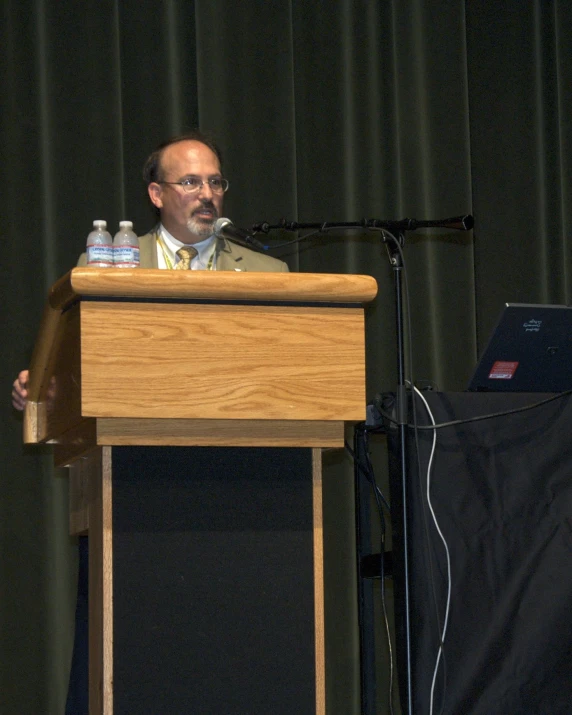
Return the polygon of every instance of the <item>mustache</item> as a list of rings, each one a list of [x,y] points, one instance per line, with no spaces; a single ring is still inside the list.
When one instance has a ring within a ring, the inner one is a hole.
[[[216,214],[216,209],[214,203],[210,200],[208,200],[204,199],[206,200],[201,200],[201,205],[194,210],[193,209],[192,215],[194,215],[205,208],[211,210]]]

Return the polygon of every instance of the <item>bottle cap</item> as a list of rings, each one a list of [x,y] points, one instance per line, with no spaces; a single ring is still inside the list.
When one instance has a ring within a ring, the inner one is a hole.
[[[93,226],[96,228],[106,228],[107,226],[107,222],[104,220],[94,220],[93,222]]]
[[[120,221],[119,224],[120,228],[127,228],[131,229],[133,227],[133,223],[130,221]]]

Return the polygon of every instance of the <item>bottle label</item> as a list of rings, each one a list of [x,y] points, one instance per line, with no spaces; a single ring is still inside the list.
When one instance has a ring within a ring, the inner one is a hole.
[[[139,267],[140,263],[140,253],[139,248],[132,246],[119,246],[113,248],[113,258],[115,267],[120,267],[128,268]]]
[[[86,248],[87,258],[87,266],[108,267],[113,266],[113,250],[111,245],[91,245]]]

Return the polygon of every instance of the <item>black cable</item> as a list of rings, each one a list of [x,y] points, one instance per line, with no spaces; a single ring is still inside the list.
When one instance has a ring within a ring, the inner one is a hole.
[[[390,505],[375,481],[374,477],[373,468],[369,474],[357,458],[354,452],[346,440],[344,442],[344,446],[361,473],[370,483],[373,489],[378,492],[383,504],[389,513],[391,513]],[[357,424],[356,431],[362,426]],[[367,432],[364,428],[363,432]]]
[[[272,245],[268,244],[263,247],[267,250],[272,250],[285,247],[290,246],[303,241],[314,236],[326,232],[321,229],[320,230],[316,230],[290,240],[279,243]]]
[[[385,517],[383,511],[383,505],[390,511],[389,505],[375,479],[375,475],[369,452],[369,431],[364,422],[355,426],[356,435],[360,435],[363,442],[363,452],[367,469],[363,467],[353,451],[345,441],[345,446],[349,451],[358,467],[359,471],[364,475],[372,488],[380,519],[380,589],[382,612],[386,635],[388,652],[390,664],[389,703],[390,715],[393,715],[393,705],[394,671],[395,667],[385,592],[385,549],[386,527]]]
[[[559,399],[572,395],[572,389],[549,396],[551,397],[518,408],[467,418],[441,423],[434,425],[423,425],[407,424],[407,427],[425,431],[431,431],[445,428],[455,426],[516,414],[537,408]],[[376,403],[376,407],[382,416],[391,423],[397,426],[399,423]]]
[[[385,586],[385,556],[386,524],[385,519],[381,505],[376,496],[380,520],[380,592],[382,611],[385,628],[390,664],[390,679],[388,691],[388,700],[390,715],[394,714],[393,707],[394,669],[395,668],[387,608]],[[374,472],[369,453],[369,431],[363,430],[364,448],[364,454],[367,460],[368,469],[371,474],[371,481],[375,488],[374,493],[378,493],[383,499],[383,495],[376,482]]]

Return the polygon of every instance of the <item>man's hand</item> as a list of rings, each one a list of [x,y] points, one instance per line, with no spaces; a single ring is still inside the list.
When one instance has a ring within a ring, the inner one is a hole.
[[[27,403],[28,393],[29,370],[22,370],[13,384],[12,395],[12,403],[15,409],[22,411]]]

